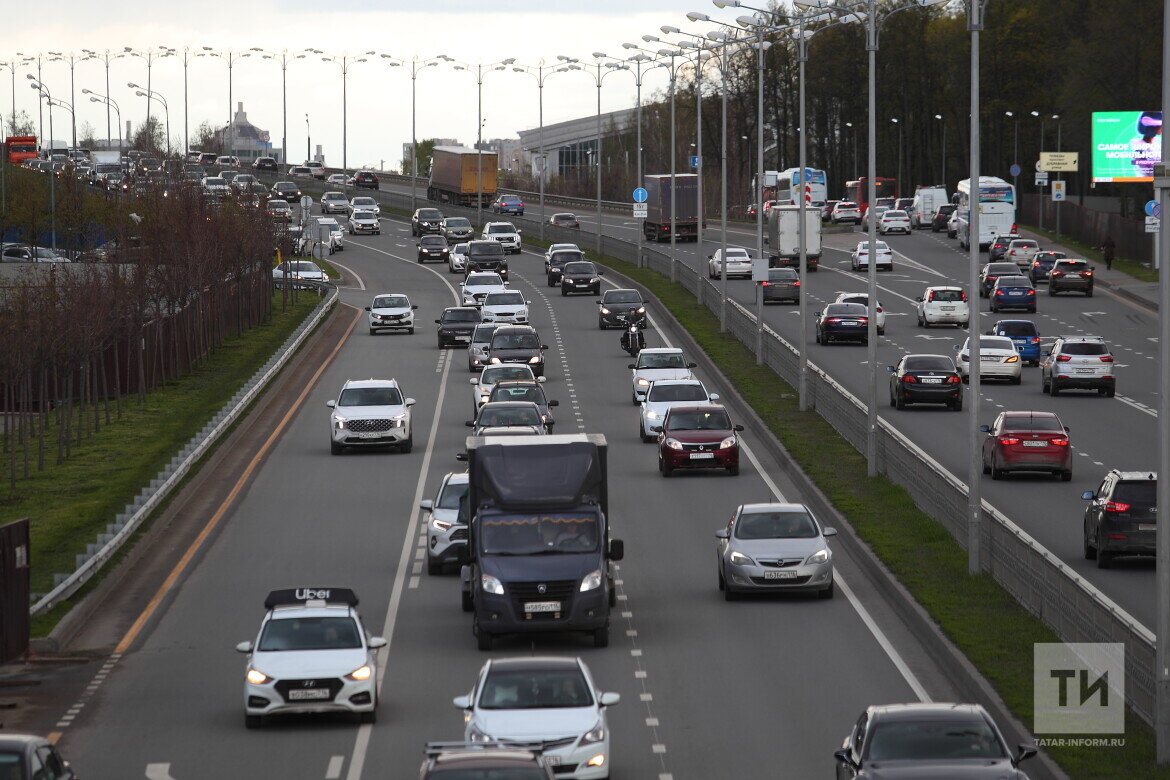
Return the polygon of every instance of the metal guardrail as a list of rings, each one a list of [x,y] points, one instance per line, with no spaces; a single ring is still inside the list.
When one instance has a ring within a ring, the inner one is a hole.
[[[55,575],[54,587],[30,607],[30,615],[35,616],[45,613],[61,601],[70,597],[112,558],[143,522],[169,495],[195,464],[234,422],[280,370],[339,298],[339,290],[331,284],[320,284],[319,290],[324,296],[311,315],[286,341],[281,347],[183,448],[116,518],[85,552],[76,556],[76,568],[72,573]]]

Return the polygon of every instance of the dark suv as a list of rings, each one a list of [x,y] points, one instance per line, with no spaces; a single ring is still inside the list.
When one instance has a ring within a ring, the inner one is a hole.
[[[1116,555],[1156,555],[1155,545],[1157,521],[1157,473],[1130,471],[1110,470],[1096,491],[1083,492],[1082,498],[1090,502],[1084,514],[1084,558],[1095,559],[1099,568],[1108,568]]]
[[[380,181],[377,175],[372,171],[365,170],[356,172],[352,178],[352,183],[355,188],[364,188],[376,190],[380,190]]]
[[[302,194],[301,189],[293,182],[285,181],[275,183],[270,191],[272,198],[280,198],[292,204],[298,202]]]
[[[448,262],[450,250],[447,239],[440,235],[424,235],[419,239],[417,261],[419,264],[433,260],[444,263]]]
[[[570,262],[585,260],[585,255],[580,250],[565,250],[552,253],[546,264],[547,283],[549,287],[555,287],[560,283],[563,270],[566,264]]]
[[[488,240],[477,240],[468,242],[467,259],[467,271],[495,271],[506,281],[508,277],[508,263],[505,249],[499,242]]]
[[[524,203],[522,199],[517,196],[509,195],[500,195],[492,205],[492,210],[498,214],[514,214],[518,216],[523,216],[524,212]]]
[[[412,236],[416,237],[432,233],[439,233],[444,216],[440,210],[433,208],[420,208],[415,211],[411,218],[411,224]]]
[[[527,325],[505,325],[496,329],[487,350],[488,364],[517,363],[528,365],[537,377],[544,376],[545,365],[543,351],[549,348],[540,342],[540,338],[535,329]]]
[[[1049,284],[1048,295],[1053,296],[1060,292],[1071,291],[1082,292],[1087,297],[1092,297],[1094,285],[1094,267],[1090,266],[1087,261],[1079,259],[1061,259],[1056,262],[1049,273]]]
[[[946,231],[948,221],[958,206],[953,204],[942,204],[938,209],[933,216],[931,220],[931,232],[937,232]]]
[[[624,326],[624,322],[620,318],[626,316],[632,308],[638,317],[642,317],[646,314],[645,303],[640,292],[635,289],[610,289],[597,302],[599,306],[598,325],[599,329]]]
[[[441,318],[434,320],[438,326],[437,331],[437,342],[440,349],[455,344],[466,344],[470,343],[472,332],[482,319],[481,311],[475,307],[448,307],[442,313]]]
[[[592,261],[575,261],[566,264],[562,270],[560,284],[562,297],[571,293],[584,292],[600,295],[600,277],[603,273]]]
[[[278,171],[278,165],[275,159],[271,157],[258,157],[253,164],[253,169],[259,171]]]
[[[989,261],[993,262],[998,261],[1003,259],[1012,240],[1023,238],[1017,234],[995,235],[989,247]]]

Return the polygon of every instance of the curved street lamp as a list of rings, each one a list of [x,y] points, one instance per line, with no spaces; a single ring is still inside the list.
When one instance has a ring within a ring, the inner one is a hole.
[[[347,159],[347,79],[349,67],[353,64],[369,61],[365,58],[375,55],[375,51],[368,51],[360,55],[351,56],[344,54],[339,57],[331,55],[321,57],[322,61],[336,64],[341,66],[343,93],[343,148],[342,169],[343,173],[348,170]]]
[[[90,102],[106,104],[107,114],[112,107],[118,117],[119,137],[119,152],[123,148],[122,125],[122,121],[120,113],[120,108],[116,102],[107,95],[103,95],[84,88],[81,94],[90,95]],[[107,139],[107,149],[111,145],[112,139]]]
[[[482,226],[483,188],[482,149],[482,130],[484,123],[482,115],[482,91],[484,71],[486,67],[490,71],[504,71],[515,64],[515,58],[507,58],[496,63],[471,65],[467,64],[455,64],[452,69],[476,74],[477,90],[477,139],[476,143],[477,157],[477,222]]]
[[[386,54],[381,54],[382,58],[388,60],[389,67],[399,67],[408,66],[411,78],[411,104],[412,108],[411,125],[411,207],[412,214],[416,207],[416,188],[418,175],[417,156],[416,115],[416,96],[417,76],[425,67],[435,67],[441,62],[452,62],[451,58],[444,54],[424,60],[413,59],[408,61],[398,59]]]

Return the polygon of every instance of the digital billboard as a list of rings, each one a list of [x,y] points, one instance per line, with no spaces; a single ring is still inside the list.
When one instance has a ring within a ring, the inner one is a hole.
[[[1093,112],[1092,117],[1092,144],[1091,161],[1092,181],[1097,182],[1151,182],[1153,178],[1153,166],[1162,160],[1162,111],[1118,111],[1114,112]]]

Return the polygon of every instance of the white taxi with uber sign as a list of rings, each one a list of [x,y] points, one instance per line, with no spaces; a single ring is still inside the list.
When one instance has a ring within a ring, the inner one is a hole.
[[[357,612],[358,599],[352,590],[343,588],[297,588],[271,591],[265,601],[266,614],[255,641],[243,642],[236,646],[237,651],[247,654],[244,698],[246,727],[259,728],[267,715],[290,713],[349,712],[356,714],[361,722],[373,723],[376,719],[378,672],[375,652],[388,644],[384,638],[368,636]]]

